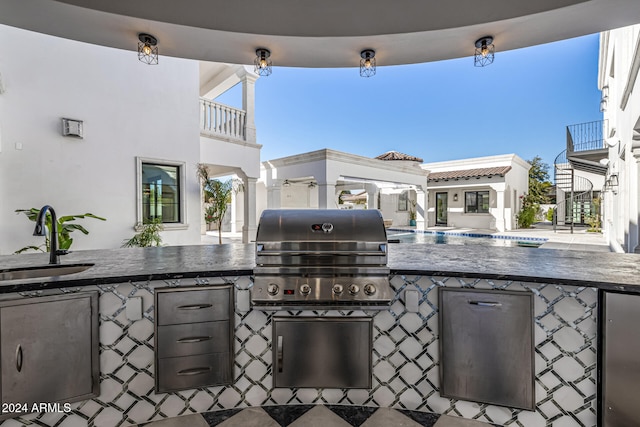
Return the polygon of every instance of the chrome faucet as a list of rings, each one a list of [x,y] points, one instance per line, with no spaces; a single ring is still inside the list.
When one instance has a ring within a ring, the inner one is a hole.
[[[59,255],[64,255],[69,252],[65,250],[57,250],[57,218],[54,210],[50,205],[45,205],[40,210],[36,219],[36,224],[33,235],[36,236],[46,236],[45,225],[46,214],[48,210],[51,216],[50,239],[50,259],[49,264],[60,264]]]

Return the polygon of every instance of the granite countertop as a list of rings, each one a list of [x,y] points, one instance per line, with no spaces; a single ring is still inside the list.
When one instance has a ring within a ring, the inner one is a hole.
[[[483,278],[498,280],[516,280],[567,285],[596,287],[604,289],[640,292],[640,255],[630,254],[588,252],[534,248],[500,247],[424,244],[389,244],[389,263],[392,273]],[[63,276],[5,281],[0,281],[0,293],[146,280],[155,280],[200,277],[251,275],[255,264],[255,250],[253,244],[227,244],[219,245],[170,246],[157,248],[132,248],[101,250],[77,251],[61,257],[61,264],[92,263],[96,264],[84,272]],[[14,268],[47,265],[49,254],[0,255],[0,270]]]

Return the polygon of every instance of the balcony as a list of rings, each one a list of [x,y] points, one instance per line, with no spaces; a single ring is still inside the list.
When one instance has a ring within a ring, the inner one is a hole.
[[[577,124],[566,126],[567,147],[566,152],[567,159],[574,169],[601,175],[605,175],[608,167],[601,164],[600,160],[608,157],[608,149],[605,142],[607,123],[605,120]]]
[[[200,98],[200,127],[201,135],[209,137],[234,141],[247,141],[246,124],[246,111],[238,109],[203,98]]]

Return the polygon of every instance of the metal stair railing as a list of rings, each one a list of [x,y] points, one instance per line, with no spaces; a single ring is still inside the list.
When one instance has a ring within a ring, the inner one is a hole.
[[[556,191],[556,204],[554,209],[553,224],[554,231],[560,226],[567,226],[569,223],[572,234],[576,222],[583,224],[587,216],[592,214],[594,209],[593,202],[593,183],[589,180],[583,177],[575,175],[575,171],[567,159],[567,150],[563,150],[556,158],[554,162],[554,179]]]
[[[600,121],[595,121],[577,124],[569,125],[566,128],[567,152],[577,152],[601,149],[605,147],[605,136],[607,131],[608,121],[606,120],[598,120]]]

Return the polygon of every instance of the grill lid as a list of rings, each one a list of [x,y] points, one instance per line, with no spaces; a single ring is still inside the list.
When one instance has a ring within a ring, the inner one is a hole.
[[[252,289],[252,300],[254,307],[265,310],[274,310],[286,308],[315,309],[319,307],[334,308],[352,308],[383,309],[387,307],[393,295],[389,282],[389,269],[387,265],[387,238],[381,213],[377,210],[308,210],[265,210],[261,216],[256,236],[256,267],[254,271],[254,285]]]
[[[271,242],[368,242],[386,243],[387,238],[381,213],[377,210],[351,210],[329,209],[316,210],[306,209],[285,209],[281,210],[266,210],[262,213],[257,230],[256,243],[261,244]]]

